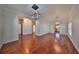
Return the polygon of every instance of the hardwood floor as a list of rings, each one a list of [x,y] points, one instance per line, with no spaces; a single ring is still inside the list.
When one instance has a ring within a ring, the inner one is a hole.
[[[2,50],[1,48],[1,53],[4,54],[77,54],[78,53],[74,46],[73,45],[68,37],[69,36],[63,35],[62,36],[61,34],[60,39],[56,39],[54,35],[55,34],[51,34],[50,33],[40,36],[36,36],[31,34],[27,35],[25,35],[24,34],[23,39],[21,43],[20,40],[8,43],[3,45]]]

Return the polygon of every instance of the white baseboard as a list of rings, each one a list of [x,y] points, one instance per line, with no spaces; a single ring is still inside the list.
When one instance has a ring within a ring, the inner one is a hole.
[[[37,36],[41,36],[46,34],[47,33],[43,34],[36,34]]]
[[[68,33],[67,35],[75,47],[79,54],[79,50],[72,39],[72,38]]]
[[[36,34],[37,36],[41,36],[49,33],[43,33],[41,34]]]
[[[23,33],[23,35],[32,34],[32,32],[28,32],[30,33]]]
[[[8,41],[3,41],[3,45],[4,44],[14,41],[18,40],[18,37],[14,38],[16,39],[6,40]]]

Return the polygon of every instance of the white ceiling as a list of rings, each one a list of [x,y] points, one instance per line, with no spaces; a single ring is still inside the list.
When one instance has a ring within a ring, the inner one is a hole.
[[[40,14],[41,15],[39,19],[46,19],[46,20],[50,19],[51,20],[56,19],[56,16],[60,17],[58,18],[60,19],[64,20],[62,19],[68,19],[70,13],[73,5],[71,4],[38,4],[39,8],[38,10]],[[4,7],[18,11],[23,13],[29,16],[32,15],[34,10],[30,7],[32,7],[32,4],[16,4],[14,5],[10,4],[8,5],[4,5]]]

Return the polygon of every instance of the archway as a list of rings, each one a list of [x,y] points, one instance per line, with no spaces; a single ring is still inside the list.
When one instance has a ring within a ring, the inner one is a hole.
[[[19,20],[19,33],[20,31],[19,36],[19,44],[20,52],[23,53],[32,53],[28,50],[30,50],[31,47],[32,49],[31,45],[34,44],[36,38],[35,34],[36,35],[35,33],[36,29],[36,22],[34,20],[30,20],[30,19],[23,17],[21,17],[17,20]],[[27,41],[28,41],[28,42],[27,43]],[[27,50],[29,51],[26,51]]]

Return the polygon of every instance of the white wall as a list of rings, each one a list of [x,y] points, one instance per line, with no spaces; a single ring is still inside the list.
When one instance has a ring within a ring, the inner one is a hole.
[[[53,22],[45,22],[41,21],[38,19],[39,24],[37,24],[36,29],[36,34],[38,35],[42,35],[48,33],[54,33],[54,28],[55,22],[51,21]],[[63,34],[67,34],[67,23],[66,18],[63,22],[61,19],[60,24],[60,33]],[[51,14],[51,16],[52,16],[52,15]]]
[[[4,20],[3,25],[4,23],[3,27],[4,31],[3,36],[3,44],[6,43],[13,41],[18,40],[19,28],[18,18],[21,16],[25,16],[23,14],[18,12],[19,11],[15,11],[11,9],[4,8],[4,10],[3,14],[4,18],[3,17]]]
[[[0,6],[0,49],[2,45],[2,8]]]
[[[73,23],[72,24],[72,36],[68,34],[71,39],[71,40],[78,51],[79,53],[79,5],[75,5],[74,10],[72,13],[71,19],[69,19],[69,22]]]
[[[48,32],[53,32],[52,29],[53,25],[49,24],[49,22],[43,22],[38,19],[37,23],[36,24],[35,31],[36,35],[40,35],[38,36],[45,34],[50,33]],[[31,34],[32,32],[32,23],[28,22],[27,22],[25,23],[24,24],[23,29],[23,33],[26,34]]]
[[[39,23],[36,27],[36,34],[38,35],[42,35],[48,33],[49,33],[49,24],[48,23],[40,22],[39,20]]]
[[[77,5],[75,11],[74,16],[72,20],[72,37],[74,42],[76,46],[78,51],[79,51],[79,5]]]

